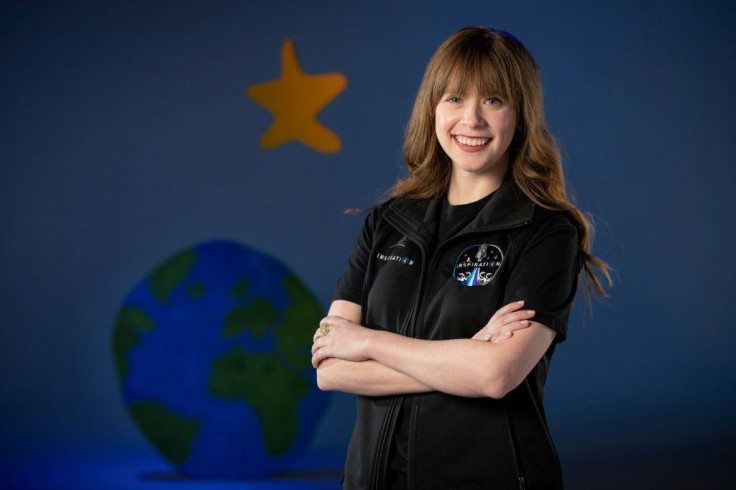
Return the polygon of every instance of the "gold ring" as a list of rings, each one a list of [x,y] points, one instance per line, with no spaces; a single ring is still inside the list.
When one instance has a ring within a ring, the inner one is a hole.
[[[324,336],[328,335],[329,331],[329,327],[325,326],[320,326],[318,330],[319,333]]]

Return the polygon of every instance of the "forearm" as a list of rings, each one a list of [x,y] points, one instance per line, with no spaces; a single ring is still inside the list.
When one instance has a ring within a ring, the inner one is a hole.
[[[438,341],[419,340],[381,331],[373,332],[366,346],[367,356],[385,366],[400,372],[432,389],[459,396],[500,398],[520,383],[542,356],[554,338],[554,332],[539,324],[518,333],[513,338],[500,344],[496,344],[469,339],[461,339]]]
[[[322,319],[312,349],[312,363],[318,370],[318,383],[322,389],[377,396],[413,392],[438,391],[460,396],[500,398],[513,389],[527,376],[549,347],[556,333],[540,323],[524,320],[534,313],[516,311],[520,305],[504,307],[509,315],[501,315],[500,322],[504,327],[521,323],[526,324],[500,343],[486,342],[477,339],[433,340],[420,340],[384,331],[365,328],[357,323],[360,306],[347,302],[334,302],[330,312],[335,314]],[[487,337],[480,330],[479,338]]]
[[[320,389],[327,391],[342,391],[348,393],[371,396],[381,396],[432,391],[430,387],[403,373],[390,368],[374,360],[355,362],[332,358],[323,360],[317,369],[317,382]]]
[[[463,339],[440,341],[419,340],[383,332],[376,332],[368,347],[368,353],[371,358],[414,379],[431,387],[435,390],[460,396],[474,397],[489,396],[486,390],[488,386],[493,384],[493,366],[487,362],[494,346],[477,340]]]

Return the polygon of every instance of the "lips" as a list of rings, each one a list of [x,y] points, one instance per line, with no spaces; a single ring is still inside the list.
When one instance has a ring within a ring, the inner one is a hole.
[[[471,137],[460,135],[453,135],[452,139],[463,151],[470,152],[474,152],[481,151],[489,142],[492,138],[483,138]]]

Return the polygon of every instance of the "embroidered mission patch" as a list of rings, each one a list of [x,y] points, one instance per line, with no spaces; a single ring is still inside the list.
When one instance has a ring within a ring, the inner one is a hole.
[[[490,283],[501,264],[503,259],[503,254],[498,246],[490,244],[476,244],[468,247],[459,254],[452,272],[454,279],[466,286],[483,286]]]

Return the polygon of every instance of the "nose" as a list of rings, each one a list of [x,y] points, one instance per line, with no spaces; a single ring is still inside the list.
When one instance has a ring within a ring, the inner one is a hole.
[[[482,126],[484,122],[482,115],[481,101],[476,100],[470,100],[466,105],[463,112],[463,123],[467,126],[471,128]]]

